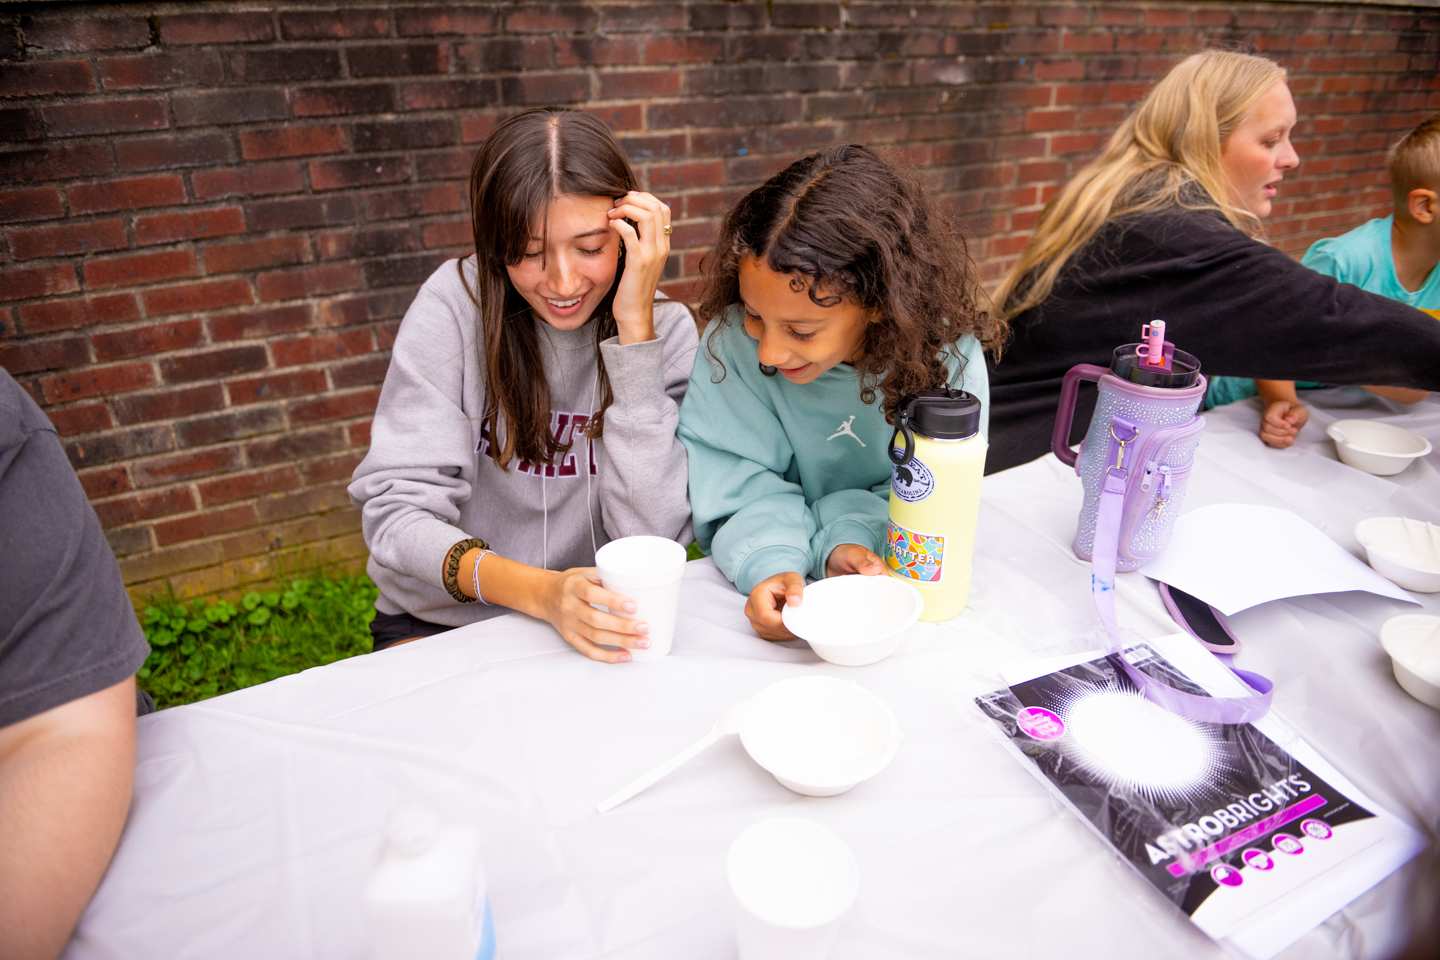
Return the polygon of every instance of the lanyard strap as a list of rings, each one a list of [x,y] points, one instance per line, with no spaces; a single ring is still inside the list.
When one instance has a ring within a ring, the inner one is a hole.
[[[1114,599],[1116,567],[1121,522],[1126,491],[1129,484],[1131,452],[1128,447],[1138,436],[1136,424],[1117,416],[1112,419],[1110,444],[1099,502],[1092,556],[1092,597],[1109,640],[1108,653],[1145,697],[1176,714],[1204,722],[1224,724],[1239,724],[1253,722],[1266,714],[1271,707],[1273,683],[1263,676],[1234,668],[1228,655],[1218,659],[1255,692],[1254,696],[1231,698],[1204,697],[1184,692],[1139,670],[1125,658],[1120,639]]]

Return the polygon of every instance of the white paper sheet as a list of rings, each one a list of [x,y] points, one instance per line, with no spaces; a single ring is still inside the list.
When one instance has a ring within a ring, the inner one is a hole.
[[[1282,598],[1359,590],[1410,603],[1421,602],[1345,550],[1297,514],[1286,510],[1251,504],[1228,503],[1211,505],[1184,514],[1178,519],[1168,548],[1141,570],[1149,578],[1177,587],[1229,615],[1258,604]]]

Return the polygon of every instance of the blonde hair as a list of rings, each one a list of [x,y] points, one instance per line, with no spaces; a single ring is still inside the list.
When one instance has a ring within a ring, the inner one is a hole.
[[[1396,213],[1407,208],[1407,199],[1410,192],[1417,189],[1440,189],[1440,113],[1435,113],[1423,121],[1391,149],[1387,162],[1388,172],[1395,198]]]
[[[1193,55],[1176,65],[1152,90],[1112,136],[1101,155],[1071,180],[1042,212],[1034,232],[1016,264],[997,290],[994,300],[1002,317],[1009,319],[1047,299],[1063,267],[1110,219],[1173,205],[1220,211],[1236,228],[1258,233],[1260,221],[1253,213],[1232,203],[1221,163],[1222,145],[1267,90],[1287,76],[1285,69],[1265,58],[1230,51],[1212,50]]]

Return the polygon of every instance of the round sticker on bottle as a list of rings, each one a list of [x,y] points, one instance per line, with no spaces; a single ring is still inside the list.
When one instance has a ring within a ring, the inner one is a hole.
[[[912,456],[905,464],[892,466],[892,490],[902,501],[914,503],[925,499],[933,492],[935,485],[934,475],[928,467],[917,457]]]

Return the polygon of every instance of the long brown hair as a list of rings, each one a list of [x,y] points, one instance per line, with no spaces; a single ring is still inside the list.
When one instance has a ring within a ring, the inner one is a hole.
[[[702,264],[707,285],[699,311],[702,321],[713,326],[707,345],[727,320],[727,310],[739,301],[738,265],[743,256],[755,256],[776,272],[804,277],[813,303],[830,307],[845,297],[878,314],[878,321],[865,326],[861,357],[851,364],[861,375],[861,401],[873,404],[878,390],[883,396],[883,412],[890,423],[905,396],[946,385],[949,375],[943,358],[964,335],[973,333],[987,346],[997,341],[1006,330],[977,307],[974,267],[963,239],[911,178],[862,145],[850,144],[802,158],[738,201],[724,217],[715,245]]]
[[[1190,56],[1170,70],[1115,132],[1100,156],[1074,177],[1046,207],[1019,260],[996,291],[994,302],[1008,319],[1046,300],[1066,263],[1088,243],[1109,219],[1174,205],[1219,211],[1236,227],[1256,235],[1261,227],[1258,217],[1232,202],[1221,162],[1223,144],[1263,94],[1288,74],[1272,60],[1233,51],[1210,50]]]
[[[477,151],[469,183],[478,276],[472,298],[477,305],[481,361],[487,379],[482,434],[490,444],[490,454],[503,470],[514,457],[533,464],[549,464],[569,450],[550,430],[550,394],[536,322],[529,305],[510,282],[505,266],[520,264],[535,229],[544,230],[550,202],[561,195],[619,198],[639,185],[615,138],[601,121],[587,114],[565,109],[539,108],[513,115],[499,122]],[[598,437],[603,430],[604,413],[614,398],[598,344],[618,331],[611,307],[625,265],[623,249],[613,284],[587,322],[594,332],[599,380],[600,408],[587,426],[586,436]]]

